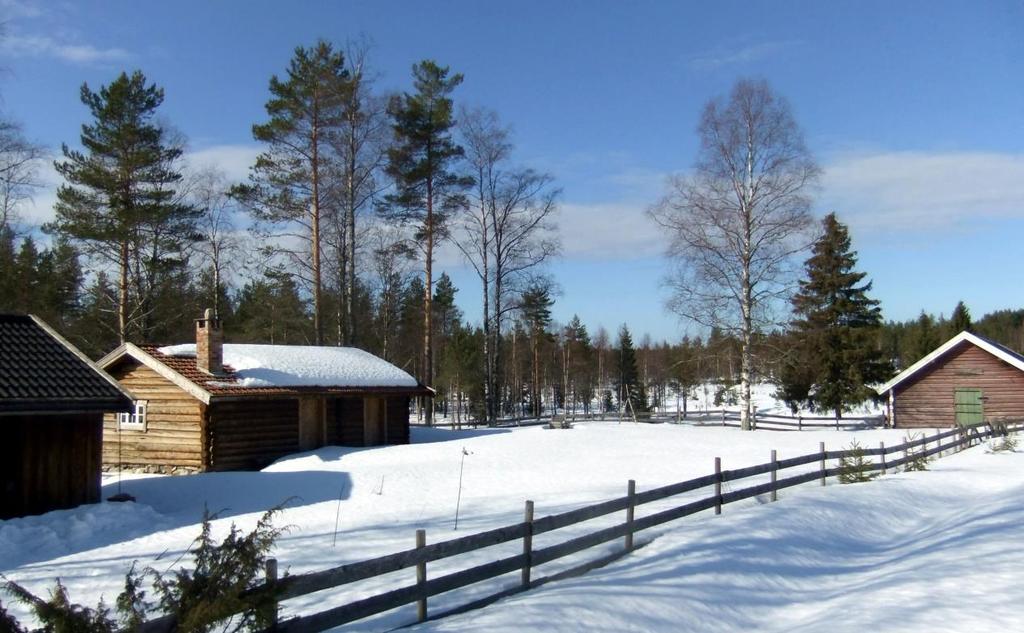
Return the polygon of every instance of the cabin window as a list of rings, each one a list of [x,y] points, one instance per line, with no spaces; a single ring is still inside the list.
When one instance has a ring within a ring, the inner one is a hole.
[[[123,412],[118,414],[118,426],[120,430],[146,431],[147,417],[148,401],[141,400],[135,402],[135,409],[133,413]]]

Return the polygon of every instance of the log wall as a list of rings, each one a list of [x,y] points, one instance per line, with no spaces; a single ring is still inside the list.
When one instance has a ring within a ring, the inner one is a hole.
[[[148,367],[129,359],[106,370],[138,400],[148,400],[147,425],[146,431],[118,430],[116,414],[105,414],[103,420],[103,464],[107,467],[118,467],[165,472],[204,470],[204,456],[202,418],[202,403]]]
[[[299,451],[299,399],[261,400],[257,398],[237,401],[212,402],[208,409],[209,414],[210,470],[251,470],[263,468],[278,458]]]
[[[0,445],[0,520],[20,516],[73,507],[81,504],[99,502],[101,492],[101,463],[102,413],[84,414],[20,416],[4,416],[0,421],[5,433],[4,441]]]
[[[894,424],[897,428],[950,427],[955,425],[954,390],[958,388],[981,388],[984,399],[984,415],[986,420],[1024,419],[1024,372],[999,359],[969,342],[966,342],[949,352],[929,369],[922,370],[910,384],[899,385],[894,392]]]

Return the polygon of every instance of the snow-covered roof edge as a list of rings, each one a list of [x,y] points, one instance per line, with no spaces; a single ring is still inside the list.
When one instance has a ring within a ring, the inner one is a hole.
[[[964,341],[969,342],[1018,369],[1024,372],[1024,357],[994,342],[967,331],[963,331],[900,373],[888,382],[876,389],[879,394],[884,394],[911,377],[943,356],[952,349]]]
[[[98,361],[98,365],[105,369],[119,359],[127,355],[143,364],[205,404],[210,404],[211,394],[192,381],[171,368],[139,347],[131,343],[124,343]]]

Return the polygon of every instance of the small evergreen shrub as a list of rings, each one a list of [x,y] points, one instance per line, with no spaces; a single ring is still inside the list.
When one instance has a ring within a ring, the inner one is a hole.
[[[137,630],[153,610],[174,616],[177,623],[175,630],[180,633],[204,633],[216,629],[231,632],[267,628],[272,622],[277,597],[273,591],[248,592],[262,583],[267,554],[285,528],[273,527],[273,518],[280,510],[280,506],[265,512],[251,533],[243,534],[232,524],[229,533],[221,543],[215,543],[211,535],[211,522],[216,516],[204,511],[201,533],[190,548],[194,566],[161,572],[149,567],[137,574],[134,563],[126,575],[124,589],[115,602],[116,620],[102,600],[94,609],[71,602],[66,589],[58,579],[48,601],[38,597],[20,585],[4,578],[0,590],[29,607],[42,626],[36,631],[46,633],[114,633],[120,630]],[[28,629],[7,612],[0,602],[0,633],[31,633]],[[156,601],[149,600],[143,586],[145,579],[149,579]]]
[[[925,455],[925,449],[924,445],[919,445],[911,448],[907,449],[906,453],[908,460],[904,466],[904,471],[928,471],[928,465],[931,461],[931,457]],[[925,438],[924,433],[917,433],[904,437],[904,442],[911,442]]]
[[[853,440],[846,452],[848,454],[840,458],[838,479],[841,484],[846,484],[866,482],[878,477],[878,473],[873,472],[873,464],[866,456],[863,448],[857,440]]]
[[[1019,440],[1012,435],[1006,434],[991,441],[989,445],[989,452],[995,453],[998,452],[1016,452]]]

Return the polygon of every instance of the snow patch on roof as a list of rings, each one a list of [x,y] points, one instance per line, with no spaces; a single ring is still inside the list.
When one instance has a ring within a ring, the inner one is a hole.
[[[224,344],[223,349],[223,362],[235,370],[237,381],[212,384],[212,386],[259,387],[418,387],[416,379],[401,369],[365,351],[355,348],[337,347],[239,344]],[[182,344],[158,348],[160,354],[179,357],[196,357],[195,344]]]

